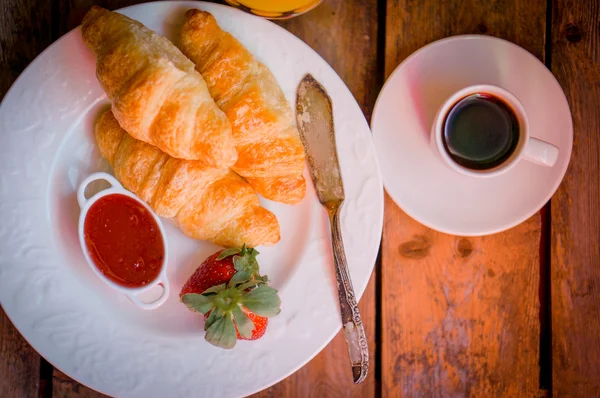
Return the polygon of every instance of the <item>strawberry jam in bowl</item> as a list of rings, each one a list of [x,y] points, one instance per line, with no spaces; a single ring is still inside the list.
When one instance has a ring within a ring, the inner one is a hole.
[[[168,298],[170,289],[166,273],[168,259],[166,235],[160,219],[156,215],[149,206],[123,187],[116,179],[109,174],[101,172],[90,175],[79,185],[77,199],[81,210],[79,220],[79,239],[84,256],[95,274],[108,285],[124,294],[138,307],[147,310],[155,309],[165,303]],[[110,187],[99,192],[87,199],[85,190],[92,182],[103,180],[109,183]],[[149,302],[143,300],[138,296],[160,285],[162,289],[160,296]]]

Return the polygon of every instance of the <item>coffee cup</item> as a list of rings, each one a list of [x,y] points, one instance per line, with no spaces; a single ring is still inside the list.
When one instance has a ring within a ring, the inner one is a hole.
[[[487,84],[478,84],[461,89],[445,100],[439,109],[432,125],[430,141],[433,149],[444,163],[453,170],[470,177],[490,177],[505,173],[522,160],[527,161],[546,167],[553,167],[558,157],[559,150],[556,146],[531,136],[528,116],[521,102],[510,92],[500,87]]]

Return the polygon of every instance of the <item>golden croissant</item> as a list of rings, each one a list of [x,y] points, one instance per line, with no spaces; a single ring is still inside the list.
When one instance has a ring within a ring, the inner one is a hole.
[[[293,114],[280,87],[269,69],[255,59],[249,51],[230,34],[222,30],[210,13],[194,9],[187,11],[185,21],[180,32],[180,48],[195,64],[207,83],[209,91],[217,104],[225,113],[231,122],[235,147],[238,153],[238,159],[232,169],[245,178],[256,191],[267,199],[291,204],[299,202],[305,195],[306,185],[303,175],[305,160],[304,150],[293,121]]]
[[[97,57],[96,75],[112,104],[112,111],[122,127],[135,138],[154,145],[171,156],[191,160],[200,160],[210,165],[230,167],[237,159],[229,120],[214,102],[201,75],[196,71],[193,63],[188,59],[167,39],[157,34],[138,22],[118,13],[95,6],[84,17],[82,25],[83,40],[92,50]]]
[[[162,217],[172,218],[176,224],[186,235],[199,240],[207,240],[226,247],[239,247],[244,243],[251,247],[274,244],[279,241],[280,235],[279,224],[274,214],[260,206],[258,194],[239,176],[227,168],[215,168],[198,161],[183,160],[171,157],[153,146],[135,139],[122,129],[112,112],[109,110],[102,114],[95,126],[96,141],[102,155],[113,167],[115,175],[125,188],[133,192],[152,207],[156,214]]]

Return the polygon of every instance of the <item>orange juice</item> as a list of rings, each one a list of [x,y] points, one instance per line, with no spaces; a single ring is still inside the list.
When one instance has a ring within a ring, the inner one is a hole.
[[[227,0],[228,3],[236,7],[255,14],[269,18],[282,18],[291,17],[307,11],[319,4],[322,0]]]

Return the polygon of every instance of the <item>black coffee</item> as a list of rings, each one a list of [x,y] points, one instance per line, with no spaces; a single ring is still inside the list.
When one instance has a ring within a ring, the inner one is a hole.
[[[447,116],[444,124],[443,139],[445,148],[455,162],[467,168],[478,170],[491,169],[501,164],[509,158],[516,148],[519,140],[519,123],[516,115],[509,105],[499,98],[488,94],[472,94],[456,103]]]

